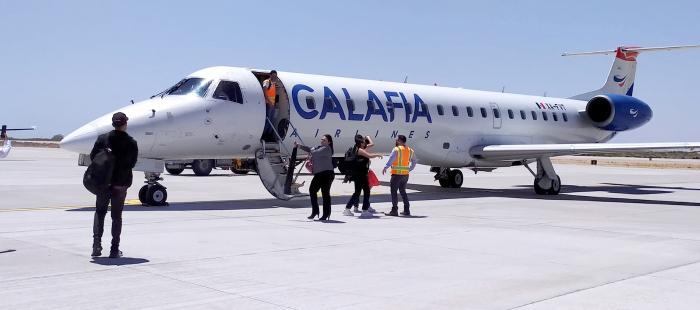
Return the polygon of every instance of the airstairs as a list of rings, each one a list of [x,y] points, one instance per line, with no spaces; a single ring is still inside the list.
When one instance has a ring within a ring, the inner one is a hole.
[[[270,194],[279,199],[286,201],[296,197],[306,196],[309,194],[304,194],[298,189],[301,185],[295,183],[296,179],[294,172],[296,160],[297,147],[290,152],[285,145],[281,143],[282,139],[273,125],[271,127],[277,141],[275,142],[268,142],[261,139],[261,148],[257,150],[255,159],[257,167],[257,171],[261,181]],[[271,124],[268,119],[267,122]]]

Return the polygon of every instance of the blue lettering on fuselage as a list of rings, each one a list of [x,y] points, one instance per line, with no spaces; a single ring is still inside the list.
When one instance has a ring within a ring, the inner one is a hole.
[[[341,88],[346,100],[345,110],[347,108],[347,118],[343,107],[334,92],[329,87],[324,86],[323,102],[320,114],[317,107],[311,103],[307,103],[307,111],[301,104],[299,98],[303,91],[314,93],[314,89],[304,84],[296,84],[292,89],[292,101],[295,109],[300,116],[305,119],[324,119],[328,117],[333,118],[329,113],[337,114],[339,120],[360,121],[369,121],[373,115],[381,116],[383,122],[393,122],[395,119],[396,109],[399,108],[403,109],[406,123],[415,123],[419,117],[424,117],[428,123],[432,123],[432,121],[429,110],[427,106],[418,94],[413,94],[414,100],[414,109],[408,109],[408,105],[411,105],[404,94],[400,92],[388,91],[383,91],[386,98],[387,102],[391,102],[392,108],[388,110],[389,116],[381,100],[372,90],[367,90],[368,97],[367,106],[367,112],[364,114],[356,113],[358,104],[352,100],[348,91],[346,88]],[[307,95],[303,101],[312,100],[313,96]]]

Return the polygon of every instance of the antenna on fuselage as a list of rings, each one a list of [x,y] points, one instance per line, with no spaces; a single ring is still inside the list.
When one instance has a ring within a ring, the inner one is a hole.
[[[407,83],[408,76],[406,76],[404,82],[402,83]]]
[[[505,86],[503,86],[502,90],[502,94],[503,92],[504,94]]]
[[[131,100],[131,104],[134,104],[134,100]]]

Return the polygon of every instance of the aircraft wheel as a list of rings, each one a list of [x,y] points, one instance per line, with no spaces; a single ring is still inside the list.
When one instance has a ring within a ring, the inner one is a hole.
[[[167,196],[167,192],[165,187],[159,184],[157,184],[152,186],[148,187],[146,194],[147,204],[153,206],[162,206],[166,204]]]
[[[439,179],[438,180],[438,181],[441,187],[445,188],[449,188],[451,184],[450,184],[449,180]]]
[[[144,185],[144,186],[140,188],[138,195],[139,199],[141,203],[147,203],[147,199],[146,196],[148,188],[148,185]]]
[[[195,175],[200,176],[207,176],[211,173],[213,166],[213,160],[207,159],[203,159],[205,160],[194,160],[192,164],[192,168]]]
[[[169,174],[173,175],[177,175],[181,174],[184,170],[183,168],[177,169],[179,168],[170,168],[166,167],[165,169]]]
[[[461,187],[463,183],[463,175],[461,171],[456,169],[449,172],[449,180],[448,184],[453,188],[461,188]]]
[[[558,195],[561,189],[561,183],[560,178],[558,175],[556,180],[552,180],[552,184],[551,188],[547,190],[547,193],[550,195]]]
[[[536,178],[534,182],[534,189],[537,195],[543,195],[547,193],[547,190],[539,186],[539,183],[540,179],[538,178]]]

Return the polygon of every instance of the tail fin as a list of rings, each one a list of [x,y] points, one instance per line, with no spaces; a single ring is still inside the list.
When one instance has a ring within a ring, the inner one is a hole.
[[[668,51],[678,49],[698,48],[700,45],[694,45],[692,46],[683,46],[665,47],[645,48],[620,46],[615,51],[606,51],[582,53],[565,53],[561,56],[583,56],[616,53],[616,56],[605,84],[600,89],[574,96],[568,99],[582,100],[586,101],[597,95],[604,94],[615,94],[632,96],[637,63],[636,59],[639,53],[657,51]]]

